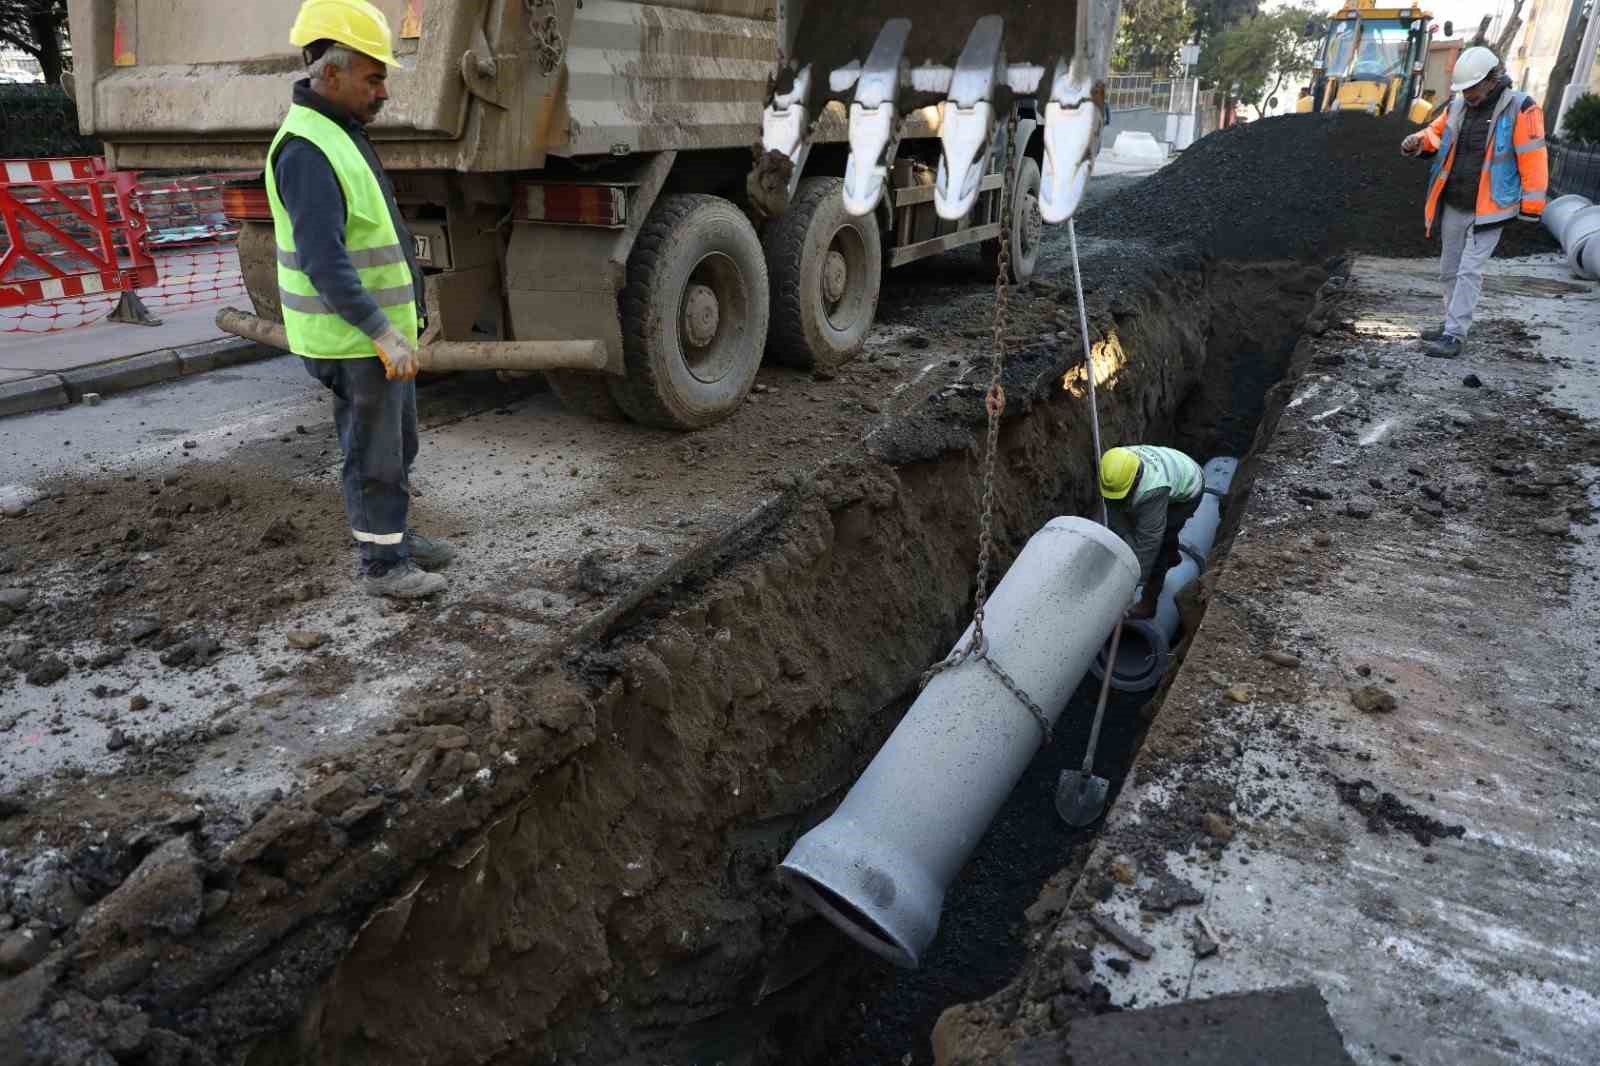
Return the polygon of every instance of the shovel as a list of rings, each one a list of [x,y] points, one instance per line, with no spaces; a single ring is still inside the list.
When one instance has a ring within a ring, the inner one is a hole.
[[[1114,631],[1103,675],[1102,685],[1082,767],[1079,771],[1063,770],[1059,777],[1055,803],[1059,815],[1068,825],[1078,828],[1088,826],[1104,813],[1109,786],[1108,780],[1093,773],[1094,759],[1104,713],[1107,704],[1112,674],[1111,664],[1115,662],[1123,624],[1119,621]]]

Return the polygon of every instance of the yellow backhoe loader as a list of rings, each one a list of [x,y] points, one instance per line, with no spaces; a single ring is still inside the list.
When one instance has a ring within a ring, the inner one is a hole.
[[[1423,123],[1441,100],[1430,99],[1428,65],[1454,57],[1452,52],[1429,48],[1435,28],[1430,14],[1419,7],[1378,7],[1375,0],[1347,0],[1346,6],[1331,16],[1328,31],[1313,66],[1313,81],[1297,102],[1297,112],[1358,111],[1377,115],[1404,114],[1414,122]],[[1447,22],[1444,36],[1449,36],[1452,28]]]

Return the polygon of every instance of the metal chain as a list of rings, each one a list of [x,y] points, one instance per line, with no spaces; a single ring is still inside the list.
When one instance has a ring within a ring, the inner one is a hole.
[[[1016,171],[1015,145],[1018,116],[1013,105],[1006,127],[1004,181],[1001,191],[1001,224],[993,322],[993,347],[990,384],[985,399],[987,426],[982,485],[979,548],[976,583],[976,596],[971,639],[924,673],[921,683],[923,689],[938,674],[972,658],[984,665],[1033,716],[1041,730],[1041,746],[1047,745],[1052,739],[1052,724],[1043,710],[989,654],[984,627],[993,544],[995,476],[999,429],[1006,402],[1002,380],[1006,358],[1012,228]]]

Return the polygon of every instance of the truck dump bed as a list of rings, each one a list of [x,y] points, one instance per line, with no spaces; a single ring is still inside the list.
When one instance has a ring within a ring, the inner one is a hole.
[[[778,20],[770,0],[584,0],[580,7],[571,0],[375,0],[397,32],[397,54],[410,69],[391,73],[391,101],[372,129],[390,168],[489,171],[536,169],[550,156],[621,154],[636,151],[750,146],[758,135],[767,82],[776,64]],[[208,0],[69,0],[81,125],[106,143],[114,167],[242,167],[258,164],[303,66],[288,38],[296,3],[219,5]]]

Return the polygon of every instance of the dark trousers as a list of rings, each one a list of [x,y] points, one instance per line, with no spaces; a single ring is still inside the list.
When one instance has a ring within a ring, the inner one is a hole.
[[[387,381],[382,361],[375,357],[344,359],[302,359],[309,373],[334,394],[334,420],[345,459],[342,476],[342,494],[352,533],[359,544],[363,571],[383,570],[409,554],[404,541],[409,505],[409,472],[418,450],[415,381]]]
[[[1162,547],[1152,568],[1151,587],[1160,589],[1164,582],[1166,571],[1182,562],[1179,548],[1181,532],[1184,526],[1195,513],[1204,497],[1203,493],[1192,501],[1169,504]]]

